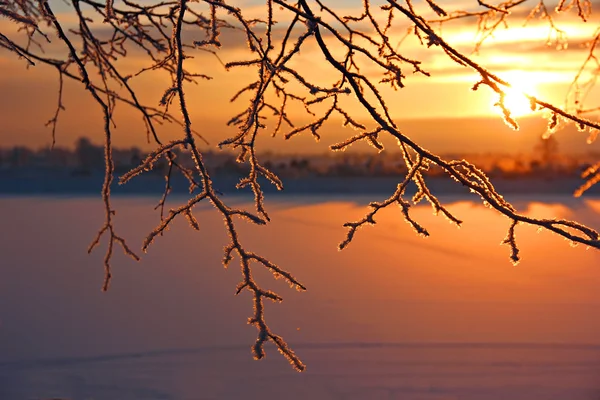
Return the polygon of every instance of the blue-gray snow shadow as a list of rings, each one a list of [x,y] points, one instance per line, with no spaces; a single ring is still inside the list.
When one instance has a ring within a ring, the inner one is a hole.
[[[90,357],[77,357],[0,363],[0,396],[3,400],[59,397],[72,400],[83,399],[105,400],[112,399],[134,400],[173,399],[263,399],[418,399],[435,400],[451,398],[471,399],[594,399],[600,392],[600,344],[480,343],[307,343],[294,345],[309,365],[307,372],[300,374],[294,372],[278,356],[262,362],[252,361],[247,346],[222,346],[161,350]]]

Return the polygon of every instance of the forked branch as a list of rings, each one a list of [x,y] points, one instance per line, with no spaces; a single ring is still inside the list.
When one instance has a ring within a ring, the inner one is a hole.
[[[241,280],[235,292],[250,291],[254,311],[248,322],[258,330],[252,353],[257,360],[265,356],[264,344],[270,340],[297,371],[306,367],[282,338],[266,325],[264,299],[280,303],[282,296],[259,285],[253,277],[253,267],[265,268],[297,290],[307,290],[290,272],[244,247],[237,229],[237,217],[260,226],[270,221],[260,180],[263,176],[280,191],[284,182],[260,160],[256,142],[261,135],[275,136],[283,131],[286,140],[307,133],[320,140],[326,122],[338,117],[355,132],[329,149],[340,152],[363,140],[381,152],[385,135],[396,139],[407,171],[392,195],[384,201],[371,203],[363,219],[343,225],[349,230],[339,249],[347,248],[361,227],[374,224],[379,211],[395,203],[406,221],[422,237],[430,233],[410,215],[410,205],[425,201],[458,227],[462,223],[429,188],[425,172],[430,167],[441,168],[448,177],[480,197],[483,203],[508,218],[510,222],[504,244],[509,245],[511,262],[519,262],[516,227],[527,224],[546,229],[573,242],[600,249],[599,232],[580,223],[558,219],[539,219],[521,214],[498,192],[484,172],[466,160],[447,160],[415,142],[394,117],[388,96],[382,87],[400,90],[410,83],[410,73],[431,77],[426,64],[392,41],[395,31],[405,31],[406,22],[410,25],[409,35],[416,35],[426,51],[439,52],[458,65],[479,75],[472,90],[491,89],[504,120],[516,130],[520,127],[505,102],[510,83],[453,46],[436,27],[457,20],[476,20],[478,33],[476,51],[516,11],[524,7],[527,22],[537,17],[549,24],[549,41],[564,49],[567,39],[543,1],[508,0],[497,3],[477,0],[475,10],[454,10],[433,0],[418,5],[409,0],[386,0],[377,8],[368,0],[350,16],[323,0],[267,0],[263,19],[251,18],[231,0],[169,0],[157,2],[74,0],[64,2],[74,17],[68,27],[60,23],[48,0],[0,0],[0,17],[8,19],[18,34],[0,32],[0,46],[32,66],[42,64],[54,67],[60,76],[56,111],[49,121],[54,144],[59,116],[64,109],[63,86],[65,79],[81,83],[102,110],[105,157],[105,177],[102,187],[105,221],[88,250],[93,250],[104,237],[108,238],[103,289],[109,288],[113,248],[116,243],[132,258],[139,259],[115,229],[115,212],[110,201],[114,170],[112,155],[113,115],[117,105],[133,109],[144,121],[146,140],[156,146],[140,164],[119,178],[121,185],[152,169],[162,160],[166,160],[164,191],[155,209],[160,209],[160,221],[141,244],[144,252],[157,237],[164,234],[178,217],[185,218],[193,230],[204,229],[193,210],[201,202],[209,202],[222,217],[229,241],[224,250],[223,264],[227,267],[236,256],[240,260]],[[226,70],[243,68],[254,71],[250,82],[241,83],[231,100],[234,105],[244,101],[241,110],[233,111],[229,124],[237,129],[231,137],[219,140],[219,147],[237,152],[237,162],[246,164],[248,173],[235,187],[253,191],[255,211],[229,206],[215,188],[199,143],[205,138],[192,128],[193,115],[184,90],[211,78],[201,63],[191,63],[186,60],[206,54],[217,59]],[[590,143],[599,134],[600,124],[591,118],[600,108],[584,105],[600,71],[595,53],[600,37],[598,30],[587,44],[590,50],[571,88],[575,107],[559,107],[527,93],[532,109],[548,111],[548,133],[569,122],[588,132]],[[162,74],[170,81],[156,107],[146,104],[132,82],[147,74]],[[175,174],[181,174],[190,184],[190,196],[180,205],[169,209],[167,201]],[[220,49],[229,46],[228,34],[244,36],[247,53],[222,62]],[[560,1],[556,12],[575,10],[581,21],[587,21],[592,7],[589,0]],[[315,64],[314,49],[334,79],[316,79],[302,66]],[[172,121],[182,129],[178,139],[163,142],[156,125]],[[583,173],[587,181],[575,192],[578,197],[600,180],[600,162]],[[137,71],[126,70],[119,61],[131,55],[146,60]],[[188,155],[194,163],[187,166],[177,156]],[[367,115],[368,122],[355,117],[357,108]],[[43,49],[50,43],[60,49],[46,54]],[[406,198],[409,184],[417,188],[411,199]],[[53,34],[43,33],[44,25],[51,26]],[[310,120],[298,124],[301,114]],[[179,110],[174,114],[168,109],[175,105]]]

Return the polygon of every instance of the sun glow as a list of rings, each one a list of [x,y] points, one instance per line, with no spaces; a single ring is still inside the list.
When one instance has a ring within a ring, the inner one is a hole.
[[[511,87],[505,89],[504,105],[511,113],[512,117],[518,117],[533,113],[530,100],[526,95],[532,96],[536,96],[538,95],[536,90],[535,83],[530,75],[519,71],[512,71],[509,73],[503,74],[502,78],[512,85]],[[497,102],[498,100],[494,101],[494,106]]]

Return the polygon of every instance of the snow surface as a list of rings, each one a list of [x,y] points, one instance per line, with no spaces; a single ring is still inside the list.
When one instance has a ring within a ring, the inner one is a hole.
[[[0,197],[1,238],[0,321],[0,400],[65,398],[73,400],[154,399],[475,399],[600,399],[600,252],[571,246],[564,240],[526,226],[516,228],[523,261],[516,267],[508,262],[509,249],[500,245],[510,221],[466,199],[447,197],[444,202],[466,223],[459,229],[431,213],[430,206],[414,207],[413,214],[433,235],[425,240],[415,235],[396,209],[385,210],[376,226],[360,230],[349,248],[339,253],[335,246],[346,235],[342,223],[362,217],[366,202],[375,198],[334,196],[277,197],[267,203],[273,223],[264,228],[240,224],[241,241],[249,248],[293,272],[310,290],[302,294],[256,269],[257,280],[284,296],[283,304],[267,304],[267,319],[275,333],[281,334],[308,366],[306,373],[295,373],[271,345],[264,361],[253,361],[249,349],[255,338],[255,329],[245,324],[252,306],[248,295],[232,296],[241,273],[234,262],[227,271],[219,264],[226,239],[220,216],[209,207],[199,207],[196,212],[202,231],[194,232],[181,220],[152,246],[139,264],[116,253],[112,285],[108,293],[101,293],[103,252],[86,255],[87,246],[103,220],[100,198],[62,197]],[[545,196],[541,202],[522,197],[511,197],[519,209],[534,216],[572,218],[600,228],[600,199],[574,200],[564,196]],[[156,200],[149,197],[116,197],[117,229],[136,249],[159,218],[152,210]],[[231,197],[233,203],[247,204],[247,199]],[[185,201],[179,196],[172,203]]]

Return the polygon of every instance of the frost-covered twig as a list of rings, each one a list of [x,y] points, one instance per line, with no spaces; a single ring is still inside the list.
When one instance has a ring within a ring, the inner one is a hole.
[[[32,65],[42,64],[55,67],[59,74],[58,107],[49,123],[54,143],[59,115],[64,107],[62,94],[64,79],[80,82],[102,110],[106,168],[102,192],[105,221],[90,247],[90,252],[107,235],[108,247],[104,261],[106,275],[103,287],[107,289],[111,274],[111,259],[115,242],[134,258],[138,258],[114,229],[114,211],[111,204],[110,190],[114,172],[112,156],[113,114],[117,105],[132,108],[144,123],[147,142],[155,146],[145,159],[119,179],[122,184],[154,168],[162,158],[167,161],[164,190],[156,208],[160,210],[160,222],[147,236],[142,245],[144,251],[181,216],[197,231],[204,227],[194,214],[194,206],[208,201],[223,218],[229,242],[225,248],[223,262],[226,267],[237,256],[243,277],[235,292],[250,291],[254,309],[249,322],[257,328],[257,338],[251,350],[256,359],[264,357],[264,344],[270,340],[298,371],[306,367],[281,337],[273,333],[265,319],[264,298],[278,303],[283,297],[258,285],[252,273],[255,267],[265,268],[300,291],[306,288],[288,271],[243,246],[237,228],[239,218],[261,226],[270,220],[261,184],[261,176],[282,191],[283,181],[259,159],[256,149],[260,135],[276,136],[281,131],[288,140],[306,132],[319,140],[326,122],[337,118],[356,131],[330,148],[339,152],[362,140],[381,152],[386,135],[397,141],[407,172],[389,199],[371,203],[364,218],[344,225],[349,229],[340,249],[349,245],[360,227],[373,223],[379,210],[397,203],[404,218],[423,237],[429,234],[409,213],[411,204],[428,201],[434,210],[458,226],[462,223],[429,188],[423,171],[431,167],[440,168],[452,179],[481,198],[482,202],[510,220],[505,243],[511,248],[510,258],[515,264],[519,259],[516,226],[533,225],[553,232],[573,242],[600,249],[599,232],[578,222],[558,219],[539,219],[521,214],[499,193],[484,172],[466,160],[447,160],[423,147],[402,129],[384,86],[401,91],[410,81],[410,73],[430,77],[427,65],[392,42],[394,30],[410,23],[410,35],[415,35],[429,51],[442,53],[458,65],[480,76],[473,90],[489,89],[496,95],[499,112],[513,129],[520,127],[505,102],[510,83],[451,44],[437,27],[457,19],[477,21],[476,51],[516,11],[525,11],[526,22],[538,17],[549,24],[549,41],[562,49],[567,41],[543,0],[531,4],[528,0],[476,1],[477,10],[453,10],[449,5],[430,0],[418,5],[410,0],[386,0],[377,8],[370,0],[363,0],[362,7],[349,14],[322,0],[266,0],[264,18],[247,17],[243,7],[237,7],[235,0],[205,0],[125,1],[65,0],[68,9],[74,17],[68,30],[60,24],[47,0],[0,0],[0,17],[9,19],[22,39],[0,32],[0,46]],[[201,52],[213,55],[226,70],[244,68],[254,72],[249,82],[241,83],[231,99],[233,107],[242,102],[241,109],[234,110],[228,124],[237,130],[231,137],[220,140],[218,146],[237,152],[237,162],[247,165],[248,174],[237,183],[238,190],[248,188],[253,192],[255,212],[229,206],[213,185],[213,177],[204,163],[200,140],[208,127],[199,120],[192,125],[192,113],[184,89],[212,78],[201,64],[186,61]],[[533,110],[548,110],[548,132],[570,122],[589,132],[591,142],[599,132],[600,124],[591,117],[599,108],[582,105],[598,76],[596,53],[598,31],[588,44],[590,51],[572,86],[576,107],[559,107],[526,93]],[[151,107],[136,89],[135,80],[150,73],[163,74],[170,83],[161,89],[163,94]],[[190,198],[166,212],[173,174],[182,174],[190,185]],[[224,31],[245,36],[246,54],[223,63],[219,49],[230,46]],[[571,7],[583,21],[588,20],[591,4],[588,0],[560,1],[556,11],[565,12]],[[315,62],[313,49],[319,53],[320,61],[334,76],[332,80],[318,79],[303,66]],[[163,142],[157,126],[165,122],[176,123],[183,131],[178,139]],[[586,182],[575,192],[578,196],[600,181],[599,163],[585,171]],[[127,71],[119,61],[134,54],[146,64]],[[53,39],[63,46],[46,54],[43,48]],[[414,184],[417,190],[410,201],[404,198],[408,184]],[[56,31],[54,37],[41,31],[46,24]],[[589,81],[583,81],[584,70],[593,70]],[[176,104],[180,111],[172,114],[168,108]],[[357,117],[357,108],[367,116],[366,120]],[[182,160],[181,155],[192,159],[191,166]],[[300,123],[300,112],[309,120]]]

